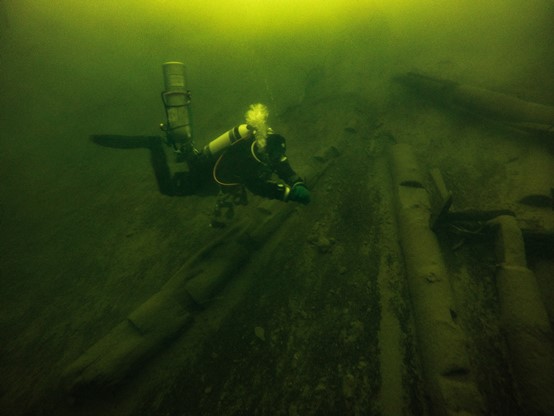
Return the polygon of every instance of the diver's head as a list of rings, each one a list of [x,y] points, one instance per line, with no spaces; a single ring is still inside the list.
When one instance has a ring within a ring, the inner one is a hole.
[[[284,137],[271,131],[268,135],[266,139],[266,144],[264,150],[265,153],[271,164],[275,164],[286,159],[286,142]]]

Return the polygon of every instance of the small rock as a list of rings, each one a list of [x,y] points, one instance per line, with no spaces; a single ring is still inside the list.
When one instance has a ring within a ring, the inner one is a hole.
[[[316,234],[312,234],[307,237],[307,241],[311,244],[312,244],[318,248],[319,252],[323,253],[327,253],[331,249],[332,245],[337,241],[333,238],[328,238],[325,236],[320,234],[320,235]]]
[[[256,337],[265,342],[265,332],[264,328],[258,326],[254,328],[254,332],[256,336]]]
[[[320,236],[316,244],[316,245],[321,253],[325,253],[329,251],[331,247],[331,241],[327,238],[323,236]]]
[[[431,272],[425,278],[427,282],[431,283],[440,282],[442,279],[438,276]]]
[[[328,388],[326,386],[323,382],[319,382],[319,384],[315,387],[315,391],[317,392],[324,391]]]
[[[349,373],[343,377],[342,383],[342,387],[343,395],[347,398],[352,398],[354,395],[356,387],[356,381],[353,375]]]

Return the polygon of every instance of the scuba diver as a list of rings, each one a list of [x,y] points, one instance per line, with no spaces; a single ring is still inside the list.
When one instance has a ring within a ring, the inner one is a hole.
[[[166,109],[167,125],[161,124],[161,128],[166,134],[166,144],[174,149],[177,162],[185,162],[189,171],[176,172],[172,177],[170,186],[159,186],[167,190],[170,195],[185,195],[202,184],[211,175],[220,188],[211,223],[213,227],[222,228],[234,215],[234,206],[247,204],[247,190],[262,197],[306,204],[310,203],[310,193],[301,177],[297,175],[290,165],[286,153],[286,142],[284,137],[276,133],[267,125],[268,109],[264,104],[253,104],[245,114],[246,124],[239,125],[210,142],[200,151],[195,148],[192,136],[192,127],[190,106],[191,102],[190,92],[186,87],[184,64],[180,62],[167,62],[163,64],[165,90],[162,94],[162,100]],[[171,176],[166,168],[157,170],[158,183],[163,184]]]
[[[248,201],[246,190],[263,197],[270,199],[276,199],[286,202],[290,201],[306,204],[310,203],[310,193],[303,180],[292,168],[286,154],[286,141],[284,137],[274,132],[267,124],[268,110],[264,104],[252,104],[246,115],[246,123],[235,127],[205,146],[199,157],[202,159],[211,161],[213,178],[220,188],[218,198],[212,215],[211,226],[217,228],[223,227],[234,217],[234,206],[239,205],[246,205]]]
[[[247,190],[256,195],[271,199],[306,204],[310,203],[310,193],[303,180],[290,165],[286,153],[286,141],[284,137],[276,133],[267,125],[268,109],[264,104],[253,104],[245,114],[246,123],[237,126],[208,143],[201,151],[196,148],[193,141],[191,114],[191,94],[187,87],[184,63],[171,61],[163,64],[164,86],[161,96],[166,114],[166,122],[159,125],[166,137],[148,136],[92,135],[92,139],[95,143],[109,147],[126,149],[140,147],[149,148],[152,165],[159,190],[162,194],[170,196],[183,196],[202,191],[203,187],[209,183],[219,185],[219,191],[210,226],[219,228],[224,227],[234,215],[235,206],[248,204]],[[169,166],[163,144],[172,149],[175,163]]]

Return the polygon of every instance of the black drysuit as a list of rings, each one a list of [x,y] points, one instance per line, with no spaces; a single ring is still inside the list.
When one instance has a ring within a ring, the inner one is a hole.
[[[243,185],[253,193],[271,199],[286,200],[291,187],[303,182],[290,165],[286,155],[286,142],[284,137],[277,134],[270,134],[266,139],[265,151],[261,152],[257,150],[254,136],[245,138],[238,141],[224,151],[215,164],[213,170],[214,179],[222,186],[222,191],[225,192],[227,187],[234,188],[239,185]],[[272,178],[274,172],[288,187]]]

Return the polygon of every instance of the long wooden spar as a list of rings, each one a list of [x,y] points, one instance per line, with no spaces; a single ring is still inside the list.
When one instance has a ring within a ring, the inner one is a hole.
[[[554,106],[546,105],[527,101],[502,93],[479,87],[458,83],[454,81],[435,78],[412,72],[396,77],[396,80],[421,94],[452,107],[463,109],[477,115],[503,123],[520,130],[534,133],[554,139]]]

